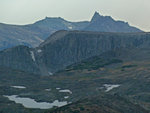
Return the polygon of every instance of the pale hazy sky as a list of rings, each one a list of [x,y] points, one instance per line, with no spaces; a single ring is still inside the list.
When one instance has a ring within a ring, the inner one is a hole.
[[[107,15],[111,16],[115,19],[117,20],[121,20],[129,22],[130,25],[133,25],[142,29],[146,31],[150,31],[150,0],[0,0],[0,22],[2,23],[15,24],[26,24],[33,23],[38,20],[42,19],[46,17],[61,17],[70,21],[75,21],[90,20],[93,15],[95,11],[97,11],[102,15]]]

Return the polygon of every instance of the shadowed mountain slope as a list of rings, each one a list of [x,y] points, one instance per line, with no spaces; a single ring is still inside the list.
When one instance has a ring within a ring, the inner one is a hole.
[[[50,75],[53,73],[63,69],[68,66],[75,63],[91,57],[96,56],[108,51],[115,50],[123,48],[130,50],[131,48],[136,50],[136,48],[142,49],[149,49],[150,41],[150,34],[148,33],[103,33],[95,32],[75,31],[58,31],[52,35],[46,40],[42,43],[41,43],[39,47],[35,48],[29,48],[24,46],[20,46],[5,50],[0,52],[0,65],[3,66],[9,67],[15,69],[20,69],[26,71],[44,75]]]

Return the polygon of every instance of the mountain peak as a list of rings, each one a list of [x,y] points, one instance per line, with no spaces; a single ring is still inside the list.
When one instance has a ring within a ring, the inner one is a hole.
[[[98,20],[96,19],[102,16],[96,11],[93,16],[91,21],[93,21]]]
[[[94,22],[99,20],[100,21],[104,21],[109,20],[113,21],[113,18],[110,16],[105,16],[101,15],[96,11],[94,14],[94,15],[91,20],[91,22]]]
[[[95,11],[94,16],[100,16],[99,12]]]
[[[47,17],[46,15],[45,19],[42,20],[54,19],[56,19],[65,20],[63,18],[59,17]]]

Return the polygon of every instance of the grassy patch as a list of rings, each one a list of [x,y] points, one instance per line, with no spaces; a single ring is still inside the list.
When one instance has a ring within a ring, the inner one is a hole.
[[[69,66],[66,68],[66,71],[77,70],[81,70],[85,69],[90,70],[96,70],[102,67],[106,67],[105,66],[117,63],[122,63],[123,61],[119,59],[103,59],[98,57],[94,57],[94,58],[89,59],[79,63]]]

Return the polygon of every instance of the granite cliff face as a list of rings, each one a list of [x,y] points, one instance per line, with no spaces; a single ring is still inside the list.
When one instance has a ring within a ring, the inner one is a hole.
[[[12,25],[4,24],[0,23],[0,50],[13,47],[19,45],[24,45],[30,47],[36,47],[48,37],[53,33],[60,30],[78,30],[89,31],[108,32],[142,32],[139,29],[128,25],[128,24],[122,21],[116,21],[114,20],[110,17],[106,16],[102,16],[96,12],[93,17],[91,21],[73,22],[68,21],[63,19],[64,18],[57,17],[59,18],[53,18],[47,17],[44,19],[36,22],[32,24],[26,25]]]
[[[150,47],[150,33],[101,33],[95,32],[73,31],[58,31],[52,35],[46,40],[42,43],[41,42],[40,46],[32,49],[25,46],[19,46],[11,49],[7,49],[1,52],[0,53],[0,66],[11,67],[9,68],[20,69],[26,71],[44,75],[53,75],[51,74],[65,68],[67,66],[85,59],[98,55],[102,54],[105,52],[118,49],[121,48],[131,49],[138,48],[149,49]]]

